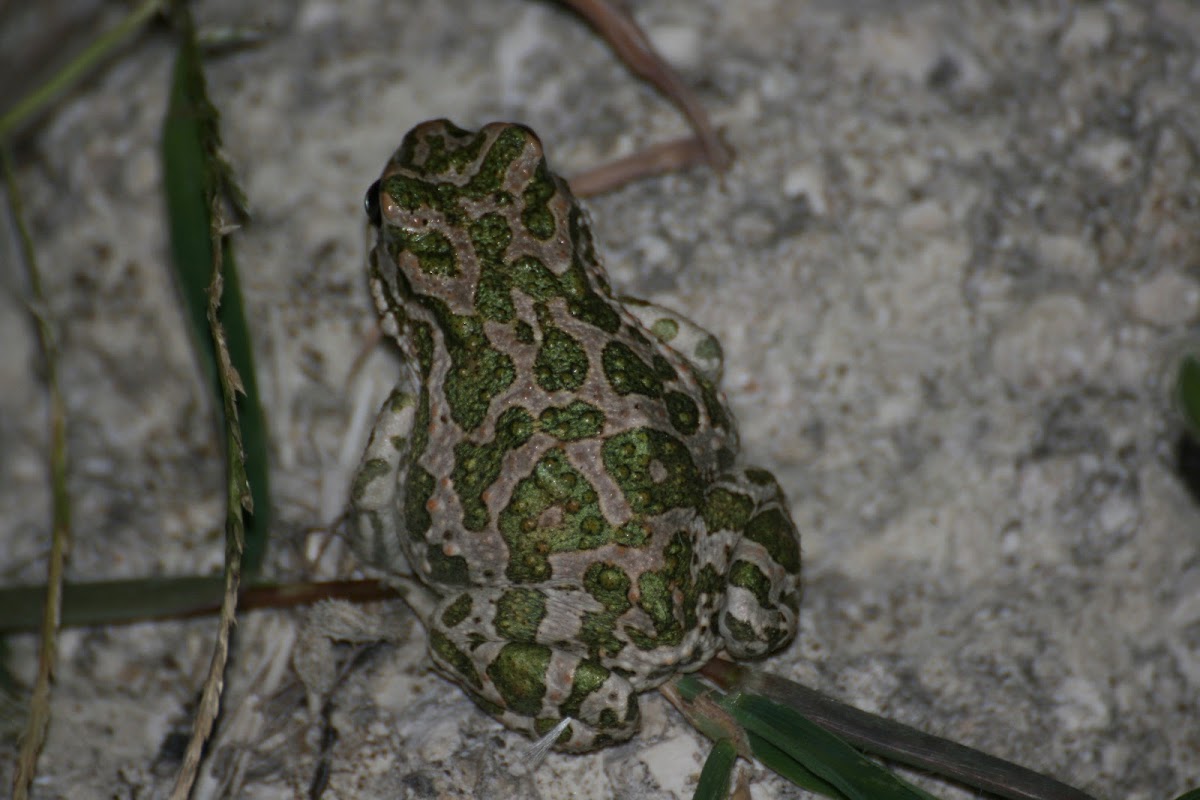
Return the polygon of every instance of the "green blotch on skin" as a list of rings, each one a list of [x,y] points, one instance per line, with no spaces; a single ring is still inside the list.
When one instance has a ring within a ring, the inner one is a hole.
[[[428,379],[432,368],[433,356],[433,342],[431,326],[423,321],[413,325],[409,330],[409,336],[415,352],[420,373],[423,378]]]
[[[749,467],[744,470],[744,475],[749,482],[760,486],[773,487],[782,500],[782,492],[779,488],[778,483],[772,473],[762,468]]]
[[[430,301],[439,314],[439,322],[452,363],[445,380],[443,389],[454,421],[468,432],[480,426],[486,418],[489,404],[493,397],[507,389],[515,379],[516,371],[510,357],[493,347],[484,332],[482,320],[477,316],[451,314],[440,301]]]
[[[470,582],[468,565],[464,556],[447,556],[440,545],[432,544],[426,544],[426,557],[430,564],[430,570],[429,579],[435,583],[450,586],[467,586]]]
[[[428,391],[422,387],[418,400],[411,440],[411,446],[408,456],[408,475],[405,488],[403,509],[406,528],[411,538],[417,541],[422,541],[432,522],[426,505],[434,492],[435,484],[433,476],[417,463],[428,444],[428,432],[430,416],[430,408]]]
[[[693,541],[688,531],[680,530],[674,534],[663,549],[662,555],[664,566],[660,572],[676,584],[681,584],[689,580],[691,563],[693,554]]]
[[[529,130],[521,126],[513,126],[506,129],[499,134],[480,163],[476,172],[467,185],[462,189],[463,193],[471,197],[477,198],[503,191],[508,168],[521,157],[527,145],[537,142],[536,136]]]
[[[589,289],[585,291],[577,291],[573,285],[567,289],[569,313],[579,320],[598,328],[608,334],[614,334],[620,327],[620,317],[610,303]],[[574,274],[570,271],[564,275],[564,282],[573,278]]]
[[[720,530],[743,531],[754,509],[754,502],[749,496],[723,488],[715,488],[709,492],[702,510],[702,514],[707,531],[714,532]]]
[[[679,334],[679,326],[676,320],[668,318],[659,318],[653,324],[650,329],[652,334],[658,339],[666,344],[670,342]]]
[[[713,335],[707,335],[696,346],[694,352],[698,360],[705,361],[715,360],[719,362],[723,360],[723,353],[719,341]]]
[[[462,505],[464,526],[468,530],[481,531],[489,524],[489,516],[482,495],[498,479],[505,454],[525,444],[533,434],[535,426],[533,418],[523,407],[513,407],[506,410],[496,422],[495,435],[491,441],[480,446],[465,440],[454,447],[455,461],[451,476],[455,491]]]
[[[389,412],[393,414],[397,414],[408,407],[416,405],[417,401],[415,396],[408,392],[395,389],[390,393],[386,402]]]
[[[648,529],[648,525],[643,521],[631,520],[619,528],[614,541],[627,547],[643,547],[649,540],[651,535]]]
[[[546,690],[545,680],[551,657],[551,649],[541,645],[514,642],[505,645],[486,671],[509,710],[525,716],[534,717],[542,710],[542,703]]]
[[[423,542],[425,533],[430,529],[432,521],[426,506],[434,491],[435,481],[432,475],[426,470],[418,466],[412,466],[409,470],[404,499],[404,516],[408,534],[414,540]]]
[[[449,136],[459,140],[468,139],[464,142],[454,142],[452,148],[447,148],[446,137],[435,135],[425,135],[424,140],[428,146],[428,153],[421,167],[424,173],[430,175],[447,175],[452,171],[461,173],[477,159],[485,139],[483,134],[462,129],[447,122],[442,126],[442,130]]]
[[[641,649],[651,649],[656,647],[677,645],[683,639],[683,628],[680,620],[676,618],[674,601],[672,595],[672,584],[662,574],[655,572],[646,572],[641,575],[638,582],[639,594],[638,606],[648,614],[655,629],[655,636],[650,636],[643,632],[627,626],[627,632],[634,644]]]
[[[588,323],[611,335],[620,329],[620,316],[615,309],[610,289],[596,258],[592,238],[581,209],[574,205],[569,212],[568,223],[569,236],[574,245],[571,265],[561,277],[562,292],[567,300],[569,313],[581,321]]]
[[[557,553],[590,550],[615,540],[617,533],[600,512],[597,493],[589,481],[570,465],[561,449],[555,448],[546,452],[527,477],[518,482],[509,504],[500,513],[498,527],[510,550],[505,575],[516,584],[541,582],[553,578],[548,556]]]
[[[696,372],[695,376],[701,391],[701,397],[713,427],[720,428],[729,428],[729,422],[725,408],[713,383],[702,375]]]
[[[671,425],[679,432],[684,435],[693,435],[699,428],[699,410],[695,402],[686,394],[674,391],[670,391],[665,394],[664,399]]]
[[[514,642],[535,643],[538,627],[546,615],[546,598],[540,591],[524,588],[515,588],[504,593],[498,601],[494,618],[497,632],[505,639]]]
[[[770,508],[757,515],[745,526],[745,537],[763,546],[772,560],[779,564],[790,574],[799,573],[801,562],[798,538],[794,527],[788,516],[778,508]]]
[[[654,636],[627,626],[626,632],[637,647],[644,649],[678,645],[685,631],[693,629],[697,622],[696,607],[698,598],[690,570],[693,551],[691,539],[686,531],[677,531],[663,549],[663,570],[642,573],[638,580],[639,596],[638,604],[651,620],[655,630]]]
[[[580,718],[580,710],[587,697],[602,688],[611,674],[609,670],[589,659],[580,661],[576,666],[572,678],[572,687],[570,693],[565,701],[559,705],[559,711],[565,717]]]
[[[625,645],[614,634],[617,619],[632,607],[628,595],[632,582],[623,569],[613,563],[599,562],[589,566],[584,575],[583,584],[586,591],[605,607],[603,612],[585,612],[578,637],[588,648],[589,657],[596,659],[615,657]]]
[[[774,651],[791,638],[793,634],[792,631],[785,627],[770,627],[765,630],[767,645],[766,652]]]
[[[432,276],[445,277],[456,277],[460,272],[455,248],[446,236],[435,230],[417,232],[392,231],[392,235],[404,250],[413,253],[422,272]]]
[[[770,602],[770,582],[767,576],[754,564],[743,560],[737,560],[729,569],[729,585],[745,589],[754,595],[760,607],[767,609],[774,608],[774,604]]]
[[[663,431],[647,428],[639,428],[626,431],[609,438],[602,447],[602,459],[607,471],[621,489],[632,510],[637,514],[656,515],[674,508],[684,507],[697,508],[702,500],[703,483],[687,448],[681,441]]]
[[[565,407],[548,407],[539,416],[539,429],[561,441],[576,441],[598,436],[603,429],[605,421],[604,413],[595,406],[577,399]]]
[[[409,167],[411,169],[422,169],[413,164],[417,147],[427,138],[415,130],[411,130],[404,138],[400,146],[392,157],[391,162],[397,165]]]
[[[618,717],[616,709],[606,708],[602,710],[596,728],[604,729],[622,728],[637,724],[640,714],[637,695],[631,693],[627,701],[623,717]],[[598,736],[596,741],[607,740],[607,736]]]
[[[602,351],[602,366],[606,377],[614,391],[622,395],[634,393],[653,398],[660,398],[663,390],[662,379],[653,367],[645,362],[625,343],[618,341],[610,341]]]
[[[522,221],[531,236],[539,240],[546,241],[554,235],[556,228],[554,217],[548,206],[550,199],[557,193],[557,187],[554,179],[547,166],[546,162],[543,158],[538,164],[530,181],[523,193],[525,208],[522,214]]]
[[[352,488],[351,496],[353,501],[357,502],[361,500],[369,485],[379,478],[389,476],[392,471],[387,461],[383,459],[373,459],[363,463],[355,477]]]
[[[678,376],[674,369],[666,358],[660,354],[656,354],[652,361],[655,374],[660,380],[665,381],[675,380]],[[648,341],[646,346],[649,347]]]
[[[546,735],[561,721],[561,717],[539,717],[534,720],[534,728],[535,734],[539,737]],[[557,738],[554,744],[564,744],[570,741],[573,734],[572,726],[568,724]]]
[[[563,290],[558,277],[545,266],[543,262],[532,256],[526,256],[515,260],[506,273],[513,287],[523,292],[536,302],[544,302],[556,296],[562,296]]]
[[[446,664],[456,676],[471,687],[479,691],[482,687],[482,681],[476,670],[470,657],[454,645],[449,638],[435,628],[429,631],[428,644],[431,651]]]
[[[501,214],[491,213],[483,216],[471,224],[469,229],[472,245],[479,263],[480,274],[475,300],[476,309],[483,318],[501,322],[509,322],[515,314],[511,297],[510,282],[507,276],[508,268],[504,261],[504,255],[512,239],[512,234],[507,221]]]
[[[742,642],[746,642],[757,641],[759,637],[756,635],[752,626],[744,621],[735,617],[727,611],[724,615],[724,626],[729,632],[733,639]]]
[[[382,181],[381,188],[400,208],[410,212],[426,209],[435,211],[443,217],[447,225],[453,226],[461,224],[464,220],[462,212],[457,203],[459,189],[449,184],[440,184],[423,180],[406,173],[397,173],[389,176]],[[393,225],[384,225],[383,234],[389,242],[402,241],[407,232]]]
[[[411,465],[415,466],[418,459],[425,451],[428,445],[429,424],[431,415],[430,400],[428,389],[422,386],[418,397],[411,438],[411,446],[408,457]]]
[[[711,597],[719,593],[723,593],[726,585],[725,577],[717,572],[715,568],[710,564],[705,564],[701,569],[695,580],[695,591],[696,595],[704,594]]]
[[[547,392],[562,391],[572,391],[581,387],[586,379],[588,370],[588,358],[584,349],[574,338],[557,328],[543,324],[543,339],[534,362],[534,373],[539,386]]]
[[[632,606],[627,595],[632,584],[628,574],[618,565],[607,562],[597,562],[589,566],[583,577],[583,585],[586,591],[608,611],[621,615]]]
[[[581,265],[587,265],[595,275],[601,290],[607,295],[612,295],[603,270],[599,268],[599,261],[595,253],[594,242],[587,220],[582,208],[577,204],[572,204],[568,217],[568,226],[571,240],[576,243],[576,249]]]
[[[455,600],[444,608],[442,615],[442,624],[447,628],[454,628],[469,616],[473,603],[470,593],[464,593],[458,596]]]
[[[470,696],[474,701],[484,712],[493,716],[499,718],[508,710],[504,707],[489,700],[481,695],[471,693]]]

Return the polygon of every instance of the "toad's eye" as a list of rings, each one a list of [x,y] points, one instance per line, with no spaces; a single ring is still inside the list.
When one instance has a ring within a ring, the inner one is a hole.
[[[366,193],[364,200],[364,207],[370,223],[375,227],[380,227],[382,223],[381,211],[379,199],[380,185],[380,181],[376,180],[369,188]]]

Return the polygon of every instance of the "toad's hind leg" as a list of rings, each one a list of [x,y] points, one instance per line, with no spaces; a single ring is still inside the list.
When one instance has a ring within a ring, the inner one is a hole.
[[[569,633],[562,625],[578,626],[581,593],[575,588],[473,588],[443,600],[428,620],[429,649],[436,666],[466,689],[479,706],[512,729],[540,738],[566,718],[569,723],[555,743],[555,749],[573,752],[588,751],[632,737],[640,725],[637,693],[626,679],[568,645]]]
[[[770,472],[756,468],[745,468],[725,475],[713,492],[736,499],[727,506],[741,508],[739,513],[730,512],[741,527],[740,536],[729,557],[724,608],[719,611],[718,628],[727,651],[735,658],[752,658],[766,655],[787,643],[795,635],[800,595],[800,537],[789,514],[786,498]]]

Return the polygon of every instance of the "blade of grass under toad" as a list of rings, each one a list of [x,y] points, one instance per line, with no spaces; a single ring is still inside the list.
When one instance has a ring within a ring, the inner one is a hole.
[[[863,752],[938,775],[985,793],[1009,800],[1095,800],[1090,795],[1054,779],[988,754],[850,706],[811,689],[763,671],[715,658],[706,665],[701,674],[721,688],[729,691],[751,692],[777,705],[785,706],[845,740]]]
[[[685,717],[701,733],[714,741],[728,740],[733,743],[739,755],[747,759],[755,759],[798,787],[839,800],[846,800],[845,796],[834,787],[819,778],[785,752],[762,737],[746,731],[742,724],[724,705],[726,695],[721,691],[703,683],[695,675],[679,675],[661,686],[660,691]]]
[[[192,338],[219,405],[221,396],[214,348],[206,316],[214,253],[211,234],[213,198],[226,197],[238,219],[245,219],[244,201],[229,167],[220,155],[219,114],[208,99],[200,56],[194,37],[181,36],[169,107],[163,126],[164,173],[172,259],[176,278],[190,323]],[[265,555],[271,512],[269,498],[266,428],[257,390],[250,339],[245,319],[231,237],[221,236],[224,287],[219,314],[233,366],[241,377],[244,394],[238,402],[247,477],[253,498],[253,512],[246,521],[243,566],[247,576],[257,575]]]
[[[898,778],[831,733],[792,710],[753,693],[738,692],[727,696],[723,703],[746,728],[786,753],[818,777],[826,781],[852,800],[934,800],[933,796]]]
[[[740,692],[725,694],[706,686],[693,676],[685,674],[667,683],[662,691],[688,718],[696,728],[712,738],[745,739],[740,753],[747,758],[751,754],[762,763],[798,786],[840,800],[933,800],[932,796],[903,781],[835,736],[791,710],[761,697]],[[730,730],[735,725],[746,733]]]

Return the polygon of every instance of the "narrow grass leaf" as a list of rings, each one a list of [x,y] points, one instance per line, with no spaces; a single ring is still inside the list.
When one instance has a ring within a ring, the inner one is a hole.
[[[832,734],[792,710],[754,694],[738,693],[727,696],[726,704],[749,731],[763,737],[852,800],[933,800],[931,795],[903,781]]]
[[[697,788],[693,796],[693,800],[725,800],[728,796],[732,776],[737,757],[737,750],[729,739],[721,739],[715,743],[706,760],[698,780]]]
[[[112,29],[98,35],[87,48],[69,61],[45,83],[21,98],[0,117],[0,140],[8,139],[37,116],[41,111],[89,74],[123,42],[161,10],[164,0],[145,0],[126,15],[119,24]]]
[[[215,350],[208,323],[208,290],[213,268],[212,208],[216,197],[228,198],[237,217],[244,217],[244,201],[226,162],[220,156],[219,118],[207,95],[199,50],[193,37],[182,37],[174,72],[170,104],[163,126],[164,174],[172,259],[176,280],[189,318],[193,341],[219,406],[222,402]],[[242,396],[237,400],[247,474],[252,496],[252,514],[246,522],[244,568],[248,576],[257,574],[265,556],[270,520],[267,431],[257,389],[251,349],[231,238],[219,236],[224,284],[219,313],[232,365],[240,377]]]
[[[854,707],[794,682],[766,672],[716,658],[705,666],[701,674],[722,689],[753,694],[792,711],[837,736],[858,750],[889,762],[907,765],[1006,800],[1032,800],[1037,797],[1058,800],[1095,800],[1090,795],[1052,778],[980,751]]]
[[[747,736],[754,757],[762,764],[796,785],[810,791],[822,794],[835,800],[845,800],[846,796],[830,783],[821,779],[793,758],[786,752],[763,737],[749,732]]]

